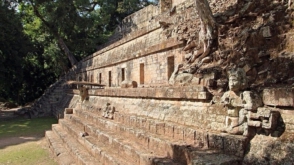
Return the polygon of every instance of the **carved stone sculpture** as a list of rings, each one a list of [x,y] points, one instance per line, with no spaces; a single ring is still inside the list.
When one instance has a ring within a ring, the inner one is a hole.
[[[88,88],[87,88],[83,86],[82,86],[78,88],[80,92],[80,94],[81,102],[82,102],[87,99],[88,99],[89,95],[88,94]]]
[[[115,111],[113,106],[112,108],[110,105],[110,103],[107,103],[105,107],[103,108],[103,112],[102,116],[106,118],[113,119],[114,111]]]
[[[221,102],[225,104],[227,108],[227,115],[225,123],[225,127],[224,131],[233,134],[242,134],[246,136],[248,135],[248,122],[250,119],[250,113],[254,112],[256,111],[258,107],[262,106],[262,102],[260,96],[255,93],[252,91],[245,91],[243,90],[247,87],[247,83],[245,71],[243,69],[237,68],[239,69],[234,69],[229,72],[229,91],[225,92],[221,99]]]
[[[138,86],[136,81],[133,81],[125,80],[121,83],[120,87],[121,85],[121,88],[137,88],[137,86]]]
[[[280,113],[271,108],[265,107],[259,107],[256,113],[250,113],[249,118],[250,116],[250,119],[248,123],[248,127],[249,126],[260,128],[259,130],[261,130],[261,128],[264,130],[265,134],[269,134],[270,133],[274,130],[276,129],[278,122],[279,116],[280,118]]]
[[[169,80],[169,84],[172,85],[178,85],[183,86],[188,84],[191,83],[193,84],[194,81],[196,81],[193,75],[194,74],[188,73],[181,71],[180,70],[183,66],[183,64],[179,64],[175,69],[175,70],[172,74]]]

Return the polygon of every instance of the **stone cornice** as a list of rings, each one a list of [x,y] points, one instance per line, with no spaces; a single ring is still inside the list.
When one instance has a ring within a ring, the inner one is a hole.
[[[139,98],[143,98],[164,99],[177,99],[198,100],[207,100],[211,99],[211,93],[207,92],[205,87],[201,86],[185,86],[183,87],[171,87],[149,88],[117,88],[95,89],[90,89],[88,90],[89,94],[89,96],[97,96],[118,97],[124,97]],[[68,90],[67,93],[79,94],[79,90]]]

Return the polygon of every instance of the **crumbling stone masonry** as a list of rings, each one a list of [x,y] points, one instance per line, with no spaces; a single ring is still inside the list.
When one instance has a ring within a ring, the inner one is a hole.
[[[60,164],[149,165],[244,164],[294,164],[294,91],[292,87],[294,82],[293,39],[293,10],[291,2],[283,1],[259,0],[261,1],[215,0],[209,1],[213,16],[217,24],[217,35],[208,54],[204,52],[206,48],[199,37],[200,23],[195,5],[195,0],[161,0],[158,6],[151,5],[125,18],[110,41],[93,54],[82,60],[65,75],[33,107],[35,116],[52,113],[59,118],[59,123],[52,126],[52,130],[45,133],[49,146]]]

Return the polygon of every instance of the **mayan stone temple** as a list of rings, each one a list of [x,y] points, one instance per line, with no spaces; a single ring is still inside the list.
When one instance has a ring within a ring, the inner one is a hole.
[[[31,109],[35,116],[52,114],[59,119],[58,124],[52,125],[52,130],[45,132],[48,144],[59,164],[114,165],[224,165],[254,164],[275,165],[281,164],[290,165],[294,164],[294,43],[291,1],[275,0],[208,0],[210,9],[205,11],[205,6],[200,7],[197,0],[161,0],[158,5],[150,5],[125,18],[108,43],[100,47],[96,52],[79,62],[66,74],[50,87]],[[207,12],[212,16],[200,19],[202,12]]]

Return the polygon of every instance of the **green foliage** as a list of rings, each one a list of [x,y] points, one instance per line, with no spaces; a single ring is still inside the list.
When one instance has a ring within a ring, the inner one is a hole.
[[[19,96],[19,89],[22,85],[22,80],[24,76],[22,68],[23,68],[23,58],[34,48],[31,44],[28,38],[23,35],[22,31],[22,27],[20,19],[14,12],[14,11],[9,9],[5,6],[0,6],[0,33],[1,31],[0,40],[0,74],[0,97],[9,98],[6,100],[18,100]]]
[[[125,15],[128,15],[140,9],[149,4],[151,4],[147,1],[135,0],[126,0],[118,2],[118,5],[117,12]]]
[[[24,25],[27,34],[38,41],[39,34],[44,32],[48,33],[51,37],[49,41],[54,42],[60,47],[58,44],[58,39],[63,39],[70,51],[74,54],[76,58],[80,59],[94,52],[95,52],[97,45],[101,44],[105,41],[99,39],[103,37],[105,32],[104,29],[105,24],[110,20],[108,14],[101,16],[101,8],[98,8],[98,2],[86,0],[75,0],[77,1],[67,0],[46,1],[40,0],[24,0],[21,4],[20,10],[23,16],[25,22]],[[36,28],[40,31],[35,30],[36,27],[35,24],[40,27]],[[34,26],[32,29],[31,26]]]
[[[27,37],[27,34],[34,34],[38,37],[37,29],[40,24],[40,20],[34,20],[34,25],[39,25],[33,28],[23,27],[22,19],[19,14],[12,9],[10,9],[6,6],[0,6],[0,32],[1,30],[0,40],[0,97],[4,98],[7,100],[15,102],[19,104],[23,104],[27,102],[32,101],[43,93],[44,89],[55,81],[57,75],[55,74],[56,70],[51,70],[45,69],[45,60],[52,62],[51,57],[44,56],[44,46],[41,37],[45,38],[46,34],[40,35],[40,38]]]
[[[41,95],[48,86],[53,83],[56,79],[70,68],[71,64],[68,59],[72,56],[76,59],[80,60],[96,51],[97,46],[104,43],[124,17],[154,2],[146,0],[56,0],[52,1],[44,0],[1,0],[0,13],[0,96],[6,100],[15,102],[19,104],[24,104],[32,101]]]

